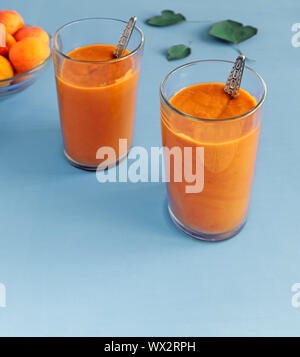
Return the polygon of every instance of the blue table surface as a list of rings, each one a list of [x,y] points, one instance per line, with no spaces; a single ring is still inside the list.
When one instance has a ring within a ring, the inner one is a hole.
[[[1,7],[19,11],[28,23],[43,26],[50,34],[63,24],[77,18],[99,16],[126,19],[135,14],[146,38],[138,98],[134,143],[148,148],[161,145],[158,86],[163,76],[176,66],[192,60],[212,58],[233,59],[238,54],[231,45],[217,41],[206,34],[211,23],[230,18],[259,28],[258,35],[240,45],[241,51],[257,61],[248,63],[262,75],[268,86],[268,97],[265,105],[260,145],[248,222],[243,231],[233,239],[217,244],[205,243],[191,239],[176,229],[167,213],[165,185],[161,183],[131,183],[99,184],[95,174],[79,170],[68,164],[63,154],[54,78],[52,64],[37,83],[23,92],[0,102],[0,193],[0,282],[6,286],[6,307],[0,308],[0,336],[285,336],[300,335],[300,310],[292,306],[292,285],[300,280],[300,221],[299,217],[300,169],[299,151],[300,109],[299,91],[300,75],[300,48],[294,48],[291,43],[293,23],[300,22],[300,2],[295,0],[278,1],[268,0],[254,0],[247,2],[236,0],[185,1],[173,0],[88,1],[2,0]],[[189,19],[204,22],[183,24],[170,28],[154,28],[144,24],[144,20],[168,8],[181,12]],[[169,63],[164,57],[166,47],[191,41],[192,55],[187,59]]]

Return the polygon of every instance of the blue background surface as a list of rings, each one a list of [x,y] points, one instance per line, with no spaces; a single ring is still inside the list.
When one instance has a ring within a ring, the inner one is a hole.
[[[233,59],[238,54],[231,46],[208,37],[207,30],[211,23],[229,18],[258,27],[259,35],[239,45],[243,52],[257,61],[249,64],[261,74],[267,83],[269,92],[265,106],[260,146],[248,223],[242,232],[234,239],[216,244],[199,242],[189,238],[176,229],[168,217],[164,184],[99,184],[94,173],[84,172],[69,165],[63,155],[53,70],[51,66],[38,82],[20,94],[0,102],[0,280],[7,288],[7,308],[0,308],[0,335],[5,336],[188,336],[271,336],[300,334],[300,309],[293,308],[291,286],[300,280],[300,221],[299,217],[300,169],[299,153],[300,107],[299,93],[300,73],[300,49],[291,46],[291,24],[300,21],[300,1],[253,0],[248,2],[237,0],[182,1],[176,0],[129,1],[69,0],[56,1],[36,0],[1,0],[1,7],[18,10],[29,23],[42,26],[51,34],[63,24],[77,18],[97,16],[127,19],[132,15],[138,16],[138,25],[143,29],[146,39],[138,99],[134,144],[149,147],[161,145],[158,87],[163,76],[176,66],[191,60],[212,58]],[[181,12],[190,20],[209,21],[202,23],[186,23],[170,28],[157,29],[143,24],[144,20],[168,8]],[[190,42],[193,54],[187,59],[169,63],[164,57],[165,49],[171,45]]]

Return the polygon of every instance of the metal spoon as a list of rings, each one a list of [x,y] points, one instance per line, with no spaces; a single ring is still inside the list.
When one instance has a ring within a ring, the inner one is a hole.
[[[115,58],[117,58],[121,57],[127,46],[128,42],[130,38],[136,22],[137,18],[135,17],[131,17],[128,22],[122,34],[113,54],[114,59]]]
[[[238,94],[244,69],[245,65],[245,55],[241,55],[237,57],[235,62],[232,68],[224,88],[225,93],[227,93],[231,98],[235,98]]]

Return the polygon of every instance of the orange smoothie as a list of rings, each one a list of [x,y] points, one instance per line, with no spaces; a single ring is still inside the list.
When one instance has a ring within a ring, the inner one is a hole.
[[[171,162],[171,170],[170,181],[167,185],[170,209],[180,223],[195,231],[207,234],[216,234],[229,232],[244,223],[247,213],[254,170],[260,129],[260,121],[251,114],[247,117],[224,121],[218,121],[209,119],[224,119],[236,117],[247,113],[256,106],[256,100],[248,93],[240,88],[238,98],[232,99],[224,92],[224,83],[204,83],[187,87],[176,93],[169,101],[173,107],[186,114],[207,120],[193,119],[180,115],[163,104],[161,109],[163,146],[170,148],[177,146],[181,148],[188,147],[204,147],[204,185],[201,193],[185,193],[186,182],[174,182],[174,175],[172,174],[174,167]],[[195,156],[193,152],[192,164],[195,168]]]
[[[73,161],[92,167],[98,165],[107,158],[97,159],[96,154],[99,147],[108,146],[115,150],[117,160],[125,156],[131,145],[134,125],[135,109],[139,71],[139,67],[131,56],[123,57],[130,53],[127,49],[122,58],[117,60],[112,59],[115,46],[98,44],[82,47],[74,50],[66,55],[72,59],[65,58],[61,64],[55,62],[56,70],[56,80],[61,121],[66,155]],[[119,139],[127,139],[128,147],[119,152]]]

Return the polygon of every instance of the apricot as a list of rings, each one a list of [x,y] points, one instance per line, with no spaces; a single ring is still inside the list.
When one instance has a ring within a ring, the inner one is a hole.
[[[20,14],[19,15],[16,11],[10,10],[1,10],[0,13],[0,23],[4,24],[6,28],[6,30],[9,34],[14,35],[17,31],[23,27],[24,27],[24,22]]]
[[[9,52],[9,58],[12,64],[17,72],[22,73],[26,72],[32,69],[40,64],[49,56],[50,52],[49,46],[43,41],[37,38],[33,37],[29,37],[15,43],[11,48]]]
[[[8,47],[6,46],[1,46],[0,49],[0,55],[4,56],[5,55],[8,53]]]
[[[42,28],[35,26],[26,26],[17,31],[17,32],[14,37],[15,37],[16,41],[19,41],[25,38],[30,37],[34,37],[38,38],[43,41],[47,43],[48,46],[49,42],[49,37],[46,31],[45,32]]]
[[[6,45],[8,48],[8,52],[10,49],[16,42],[15,38],[10,34],[7,33],[6,40]]]
[[[0,80],[4,80],[10,78],[14,76],[14,72],[13,68],[10,63],[5,57],[0,55]],[[3,82],[5,83],[0,83],[0,87],[3,87],[8,85],[10,83],[6,82]]]
[[[15,42],[16,44],[16,41],[13,36],[7,33],[6,36],[5,43],[4,47],[3,45],[1,46],[0,44],[0,55],[7,55],[10,49]]]

